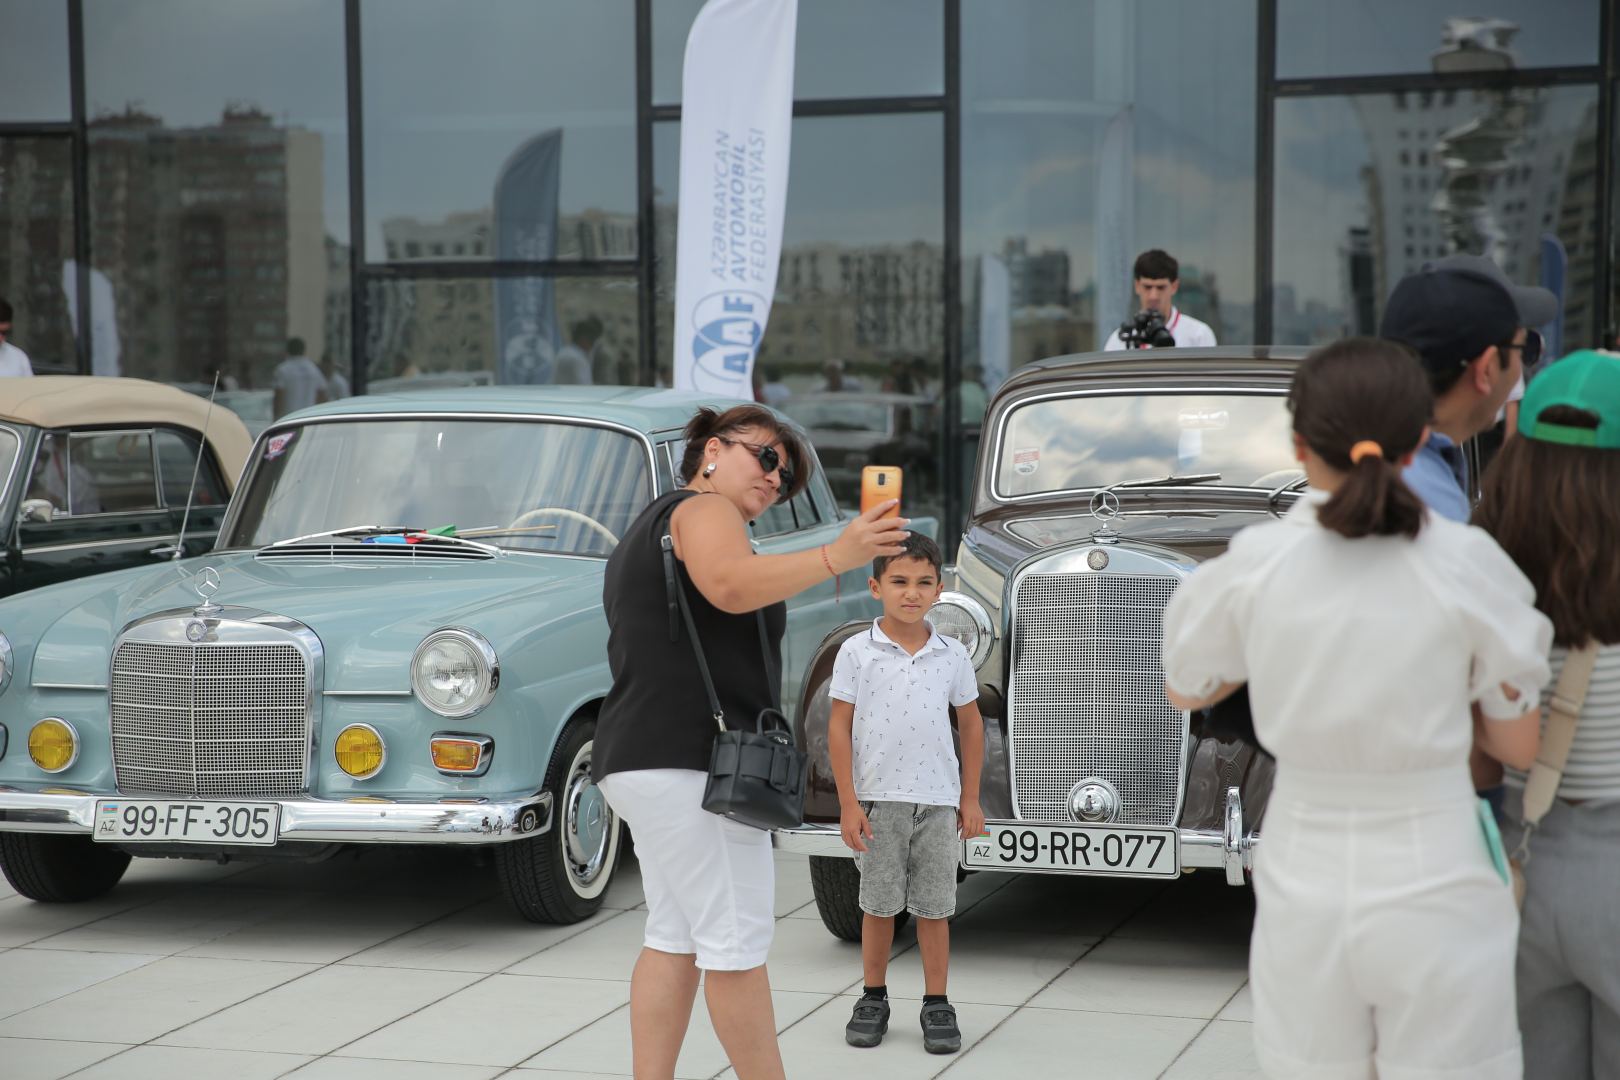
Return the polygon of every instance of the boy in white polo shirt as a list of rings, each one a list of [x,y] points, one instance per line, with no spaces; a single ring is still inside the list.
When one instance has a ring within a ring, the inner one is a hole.
[[[859,1047],[878,1046],[887,1030],[890,1010],[885,979],[897,915],[904,909],[915,916],[926,989],[920,1019],[926,1051],[953,1054],[962,1044],[955,1012],[946,995],[950,916],[954,913],[961,838],[984,833],[984,815],[978,799],[983,752],[983,728],[972,661],[962,643],[936,633],[924,617],[941,592],[941,552],[931,539],[912,532],[899,555],[875,560],[869,586],[885,611],[869,630],[846,640],[837,657],[830,689],[829,750],[840,801],[842,838],[855,852],[861,874],[862,948],[865,987],[846,1029],[846,1042]],[[960,766],[954,749],[948,706],[955,706],[962,750]]]

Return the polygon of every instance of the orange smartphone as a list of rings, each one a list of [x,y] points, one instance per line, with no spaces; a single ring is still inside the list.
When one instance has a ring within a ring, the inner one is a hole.
[[[864,514],[877,505],[889,499],[900,500],[902,489],[902,469],[896,466],[869,466],[862,470],[860,511]],[[883,517],[895,517],[899,515],[899,506],[897,502]]]

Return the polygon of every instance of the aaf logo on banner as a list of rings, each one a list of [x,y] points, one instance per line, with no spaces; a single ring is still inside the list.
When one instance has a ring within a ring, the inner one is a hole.
[[[764,332],[764,319],[769,309],[768,302],[756,293],[747,291],[725,291],[711,294],[700,300],[693,313],[694,334],[691,346],[697,368],[710,376],[732,382],[745,382],[749,379],[752,361]]]

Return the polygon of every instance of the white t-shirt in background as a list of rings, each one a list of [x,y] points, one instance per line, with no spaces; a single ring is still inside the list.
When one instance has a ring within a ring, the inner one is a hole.
[[[284,408],[289,412],[315,405],[319,394],[327,392],[327,379],[318,366],[307,355],[286,358],[275,370],[272,382],[273,388],[282,392]]]
[[[0,377],[17,377],[34,375],[28,356],[23,350],[9,342],[0,343]]]
[[[1172,307],[1170,316],[1166,321],[1166,328],[1175,340],[1177,347],[1212,347],[1218,343],[1211,327],[1207,324]],[[1110,335],[1105,344],[1104,351],[1118,351],[1126,349],[1116,328]]]

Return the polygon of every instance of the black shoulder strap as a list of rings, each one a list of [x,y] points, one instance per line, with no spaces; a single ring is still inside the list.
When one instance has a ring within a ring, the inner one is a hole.
[[[661,537],[661,545],[665,567],[666,586],[672,589],[681,616],[685,623],[709,701],[713,717],[722,733],[726,728],[724,716],[689,605],[684,587],[680,581],[675,565],[672,537],[666,533]]]

